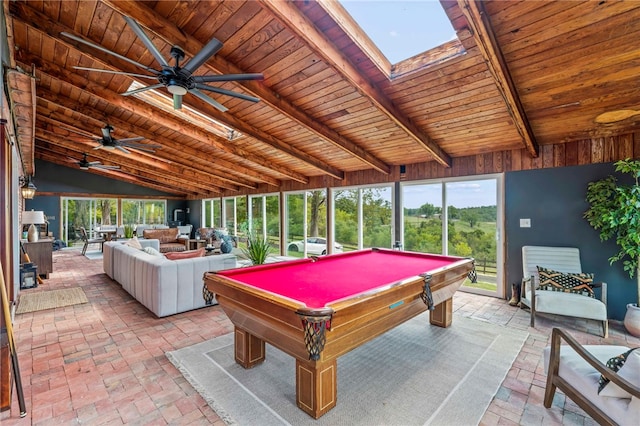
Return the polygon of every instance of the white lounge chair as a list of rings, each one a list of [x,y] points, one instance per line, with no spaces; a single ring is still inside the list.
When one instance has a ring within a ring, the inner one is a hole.
[[[539,281],[538,266],[564,273],[583,273],[581,266],[579,248],[568,247],[523,246],[522,250],[523,270],[523,276],[520,299],[521,307],[530,307],[531,317],[531,327],[535,327],[535,316],[539,313],[545,313],[575,317],[596,320],[602,323],[603,336],[607,338],[608,332],[607,309],[607,288],[606,283],[594,283],[592,287],[601,288],[601,300],[579,294],[545,290],[539,289]]]

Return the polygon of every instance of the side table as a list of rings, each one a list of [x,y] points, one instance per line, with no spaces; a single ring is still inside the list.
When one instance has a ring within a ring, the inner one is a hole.
[[[43,275],[48,279],[50,274],[53,270],[52,254],[53,248],[53,239],[41,239],[35,242],[24,242],[22,243],[26,252],[29,256],[31,262],[37,265],[37,270],[39,275]],[[23,259],[23,263],[27,260]]]
[[[188,242],[188,250],[196,250],[202,247],[206,247],[207,243],[208,242],[204,239],[189,239]]]

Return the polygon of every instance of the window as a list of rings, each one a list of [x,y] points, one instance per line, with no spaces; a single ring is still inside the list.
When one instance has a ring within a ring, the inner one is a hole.
[[[162,200],[140,200],[122,199],[122,224],[135,225],[141,224],[160,225],[166,224],[166,201]]]
[[[219,199],[207,199],[202,201],[203,206],[202,210],[203,214],[202,222],[202,227],[222,227],[222,208],[221,206],[222,200],[218,198]]]
[[[343,251],[350,251],[365,248],[374,247],[391,248],[393,243],[393,191],[391,186],[380,186],[376,187],[366,187],[351,189],[334,190],[334,227],[335,243],[341,245]]]

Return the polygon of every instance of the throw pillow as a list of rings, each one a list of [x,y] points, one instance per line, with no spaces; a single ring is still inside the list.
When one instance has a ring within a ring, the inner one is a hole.
[[[607,361],[606,366],[623,378],[635,385],[640,387],[640,352],[634,348],[624,353],[612,358]],[[610,383],[610,381],[601,375],[599,381],[598,395],[603,396],[622,398],[630,398],[633,396],[614,383]]]
[[[205,248],[203,247],[197,250],[193,250],[178,252],[169,252],[165,254],[165,258],[172,260],[186,259],[190,258],[203,257],[205,254]]]
[[[146,247],[142,250],[145,252],[151,255],[157,256],[161,256],[163,254],[159,252],[159,251],[152,247]]]
[[[539,289],[543,290],[564,292],[580,294],[595,298],[595,295],[592,288],[594,274],[590,273],[564,273],[537,266],[540,284]]]
[[[142,247],[136,236],[135,236],[128,241],[125,244],[134,248],[136,248],[140,250],[142,250]]]

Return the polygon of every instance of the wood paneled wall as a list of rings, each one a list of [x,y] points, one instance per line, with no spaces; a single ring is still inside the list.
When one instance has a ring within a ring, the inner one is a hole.
[[[264,185],[255,190],[238,193],[225,192],[224,196],[265,193],[331,187],[345,187],[404,181],[436,179],[453,177],[470,176],[516,171],[612,162],[627,158],[640,158],[640,133],[635,133],[603,138],[596,138],[541,146],[538,158],[532,158],[525,148],[520,149],[494,152],[479,155],[454,158],[450,168],[446,168],[434,161],[425,162],[405,165],[404,177],[400,173],[400,166],[393,166],[390,174],[386,175],[373,170],[349,173],[345,173],[345,179],[341,180],[328,177],[312,177],[308,186],[295,182],[286,182],[280,189]]]

